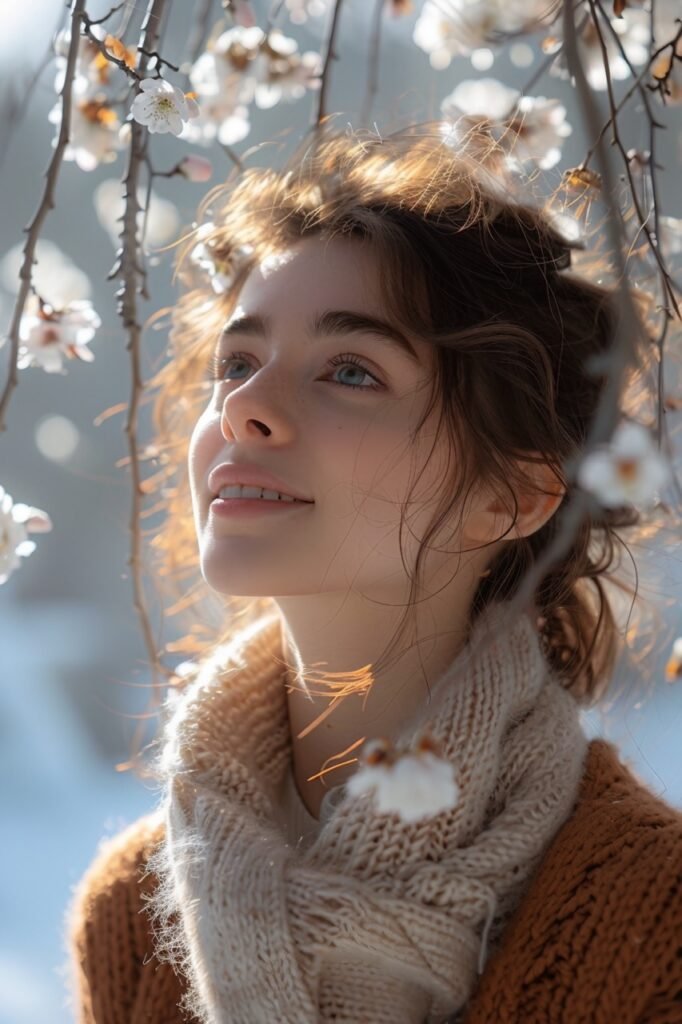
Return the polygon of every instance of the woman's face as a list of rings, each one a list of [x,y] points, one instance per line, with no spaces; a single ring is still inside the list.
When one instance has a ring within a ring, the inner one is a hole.
[[[425,466],[434,438],[433,411],[413,445],[410,437],[428,401],[428,382],[434,366],[434,350],[428,342],[410,336],[415,356],[368,326],[349,330],[350,316],[390,319],[383,304],[372,249],[357,240],[335,238],[326,243],[312,237],[299,243],[280,260],[254,269],[244,284],[229,324],[245,317],[263,318],[268,331],[238,331],[218,341],[219,379],[190,439],[189,464],[193,509],[203,577],[214,590],[225,595],[281,597],[358,590],[373,596],[406,597],[406,572],[401,558],[398,535],[401,507],[415,474]],[[211,508],[210,471],[222,463],[252,462],[273,474],[314,503],[256,516],[218,516]],[[447,463],[447,455],[438,447],[414,491],[402,538],[408,565],[413,568],[419,542],[432,516]],[[333,333],[312,329],[313,320],[333,311],[347,311]]]

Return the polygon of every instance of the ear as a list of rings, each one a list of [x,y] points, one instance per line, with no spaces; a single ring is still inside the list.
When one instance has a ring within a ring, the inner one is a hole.
[[[464,535],[478,544],[496,540],[506,534],[500,543],[529,536],[541,528],[555,512],[563,499],[566,489],[546,462],[530,462],[518,460],[517,465],[528,481],[528,485],[515,492],[518,505],[514,526],[508,530],[514,518],[514,506],[511,493],[502,499],[487,489],[479,489],[469,510],[464,527]]]

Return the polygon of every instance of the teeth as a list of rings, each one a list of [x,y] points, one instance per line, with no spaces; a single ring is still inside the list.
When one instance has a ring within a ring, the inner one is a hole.
[[[292,497],[280,493],[276,491],[253,486],[235,485],[223,487],[219,492],[219,498],[255,498],[267,500],[277,500],[285,502],[292,502],[296,500]]]

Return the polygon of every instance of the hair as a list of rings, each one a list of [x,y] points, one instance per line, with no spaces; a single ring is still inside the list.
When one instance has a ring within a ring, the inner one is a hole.
[[[462,506],[473,485],[487,483],[517,520],[516,490],[530,483],[520,463],[544,462],[565,493],[555,513],[530,536],[508,540],[492,559],[474,594],[471,621],[491,602],[512,598],[529,568],[554,539],[578,486],[566,467],[577,464],[606,381],[593,367],[615,345],[621,321],[616,289],[599,283],[607,274],[606,262],[560,232],[551,201],[541,208],[504,179],[502,164],[480,159],[472,148],[447,145],[439,122],[427,122],[384,137],[334,131],[328,120],[300,145],[281,169],[241,168],[204,198],[192,231],[182,239],[175,271],[184,288],[171,312],[168,359],[154,379],[153,443],[162,464],[164,522],[151,540],[160,576],[177,599],[168,615],[185,613],[192,622],[189,633],[165,649],[198,659],[273,608],[272,598],[224,598],[213,626],[205,610],[208,587],[200,574],[187,468],[189,438],[211,390],[205,370],[221,328],[233,310],[248,274],[258,263],[311,236],[325,241],[337,235],[367,242],[375,253],[385,305],[398,325],[433,344],[437,356],[427,408],[414,436],[434,407],[439,410],[438,435],[445,431],[458,455],[416,560],[406,618],[417,594],[423,552],[433,534]],[[635,507],[605,508],[594,503],[567,550],[548,569],[535,592],[548,659],[566,687],[580,703],[592,704],[605,693],[623,643],[606,583],[633,597],[637,591],[618,575],[622,528],[651,537],[651,525]],[[641,321],[636,365],[629,366],[622,404],[632,392],[647,393],[642,382],[655,348],[646,326],[647,292],[632,291]],[[580,257],[592,280],[570,268]],[[182,685],[181,672],[170,685]]]

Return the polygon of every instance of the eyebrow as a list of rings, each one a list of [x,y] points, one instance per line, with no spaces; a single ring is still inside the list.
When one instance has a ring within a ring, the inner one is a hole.
[[[373,315],[346,310],[326,310],[316,315],[308,324],[309,335],[322,336],[337,336],[355,333],[372,334],[401,349],[416,363],[420,362],[418,354],[406,336],[391,324]],[[226,324],[221,333],[218,344],[223,339],[236,335],[259,336],[270,337],[271,319],[254,313],[237,317]]]

